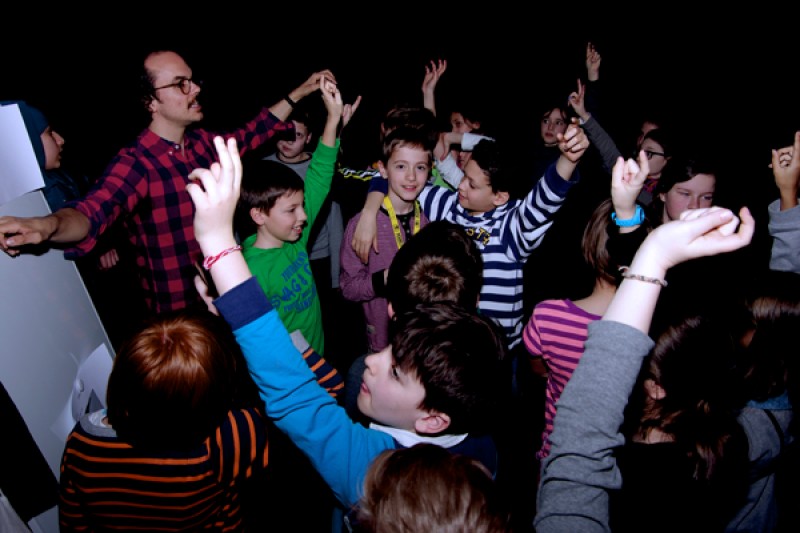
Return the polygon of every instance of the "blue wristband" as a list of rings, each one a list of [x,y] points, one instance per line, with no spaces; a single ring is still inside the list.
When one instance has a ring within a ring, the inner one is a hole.
[[[611,218],[615,223],[619,227],[625,227],[636,226],[642,224],[645,219],[644,212],[640,205],[636,204],[636,211],[633,217],[629,219],[618,219],[615,212],[611,214]]]

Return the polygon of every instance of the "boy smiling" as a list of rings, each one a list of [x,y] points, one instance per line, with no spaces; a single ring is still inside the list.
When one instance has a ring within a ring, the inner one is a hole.
[[[362,262],[349,244],[352,240],[361,215],[357,214],[348,222],[340,253],[342,270],[340,276],[340,286],[344,297],[352,301],[361,302],[367,327],[368,351],[377,352],[389,345],[389,318],[385,293],[386,276],[393,258],[402,245],[428,223],[428,218],[422,213],[417,198],[430,177],[432,158],[431,138],[423,131],[410,128],[398,128],[384,138],[382,155],[378,164],[379,171],[388,183],[388,191],[382,200],[376,223],[377,238],[383,253],[379,254],[371,252],[366,262]]]

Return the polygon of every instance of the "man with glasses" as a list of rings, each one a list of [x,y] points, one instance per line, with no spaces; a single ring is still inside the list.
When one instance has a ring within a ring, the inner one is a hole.
[[[180,55],[172,51],[156,51],[145,57],[141,79],[141,100],[151,117],[149,125],[132,144],[121,149],[86,196],[68,204],[51,215],[31,218],[0,217],[0,247],[11,256],[19,255],[21,246],[43,242],[66,243],[65,258],[73,259],[88,253],[95,245],[99,237],[116,221],[123,221],[136,252],[136,261],[145,300],[151,312],[156,313],[202,304],[194,285],[195,263],[202,256],[193,231],[194,205],[185,189],[190,172],[196,168],[209,168],[216,159],[213,138],[220,133],[190,127],[204,118],[199,98],[202,84],[193,78],[192,70]],[[257,116],[242,127],[222,135],[235,138],[243,152],[259,147],[277,133],[293,130],[293,123],[285,122],[296,102],[318,89],[321,75],[335,81],[332,73],[326,70],[313,73],[307,80],[274,105],[262,109]]]

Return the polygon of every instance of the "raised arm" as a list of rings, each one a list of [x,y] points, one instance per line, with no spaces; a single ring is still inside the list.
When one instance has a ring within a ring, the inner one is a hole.
[[[327,113],[326,120],[320,142],[329,147],[335,147],[338,134],[339,123],[343,116],[344,106],[340,92],[337,87],[334,79],[324,75],[320,77],[319,86]]]
[[[454,190],[458,188],[464,175],[463,171],[456,162],[453,153],[450,149],[451,145],[457,144],[461,146],[461,150],[466,151],[472,151],[479,141],[486,139],[493,140],[493,138],[478,134],[467,132],[451,132],[440,132],[434,151],[434,154],[436,167],[445,182]]]
[[[637,205],[636,201],[649,172],[649,162],[644,152],[640,151],[638,163],[630,159],[626,161],[619,157],[612,171],[611,190],[611,196],[614,209],[614,219],[617,224],[620,233],[630,233],[639,227],[643,221],[643,212],[641,206]]]
[[[566,181],[570,180],[575,169],[579,161],[590,144],[589,140],[583,130],[577,123],[577,119],[572,119],[572,123],[567,128],[564,134],[557,134],[558,140],[558,146],[561,153],[556,162],[556,170],[559,176]]]
[[[768,207],[769,219],[768,231],[773,240],[770,264],[772,270],[788,271],[800,273],[800,207],[798,207],[798,187],[800,183],[800,131],[795,133],[793,145],[772,151],[772,167],[775,183],[779,191],[779,199],[773,202]]]
[[[665,274],[674,265],[693,258],[734,251],[747,245],[752,239],[755,223],[747,208],[741,209],[739,219],[729,210],[714,207],[687,211],[677,220],[662,225],[648,235],[636,254],[603,319],[591,324],[582,359],[560,398],[551,439],[551,454],[543,461],[534,526],[538,533],[562,531],[609,532],[609,493],[620,487],[622,482],[614,457],[614,450],[625,442],[619,430],[629,395],[636,381],[642,361],[654,344],[647,334]]]
[[[593,43],[587,41],[586,52],[586,59],[585,64],[587,72],[587,78],[589,82],[599,81],[599,71],[602,58]]]
[[[215,138],[219,161],[207,169],[194,170],[190,176],[192,181],[187,187],[196,207],[194,222],[195,234],[205,257],[217,258],[208,268],[221,296],[215,302],[221,314],[233,328],[254,380],[266,405],[267,413],[281,430],[306,454],[340,501],[347,506],[356,503],[361,481],[369,463],[375,455],[393,444],[391,436],[352,423],[347,414],[326,391],[319,386],[307,364],[303,361],[275,311],[251,274],[243,257],[235,243],[232,227],[232,220],[239,194],[242,168],[235,142]]]
[[[617,158],[621,157],[621,153],[612,138],[586,108],[586,87],[579,79],[577,82],[577,91],[571,93],[568,100],[569,104],[580,118],[582,125],[592,143],[601,155],[605,168],[610,172],[616,163]]]
[[[303,83],[291,91],[283,98],[269,108],[270,112],[276,117],[282,121],[287,120],[295,104],[316,90],[320,88],[320,82],[323,77],[335,84],[336,80],[333,74],[330,70],[326,69],[314,73]]]
[[[779,191],[780,206],[780,210],[783,211],[794,208],[798,205],[798,184],[800,180],[800,131],[795,133],[793,145],[777,150],[772,150],[772,167],[775,183]],[[789,156],[788,162],[786,156]]]
[[[432,60],[425,68],[425,74],[422,85],[423,99],[423,106],[428,109],[436,116],[435,97],[435,88],[441,76],[447,69],[447,60],[438,59],[438,63]]]
[[[227,250],[236,250],[238,246],[233,231],[233,218],[241,188],[242,166],[235,139],[228,139],[226,143],[221,137],[215,137],[214,142],[218,154],[219,162],[213,163],[209,169],[196,169],[188,175],[191,181],[186,188],[195,206],[194,228],[195,235],[204,257],[217,257],[213,268],[207,266],[219,295],[223,294],[252,277],[252,275],[242,254],[237,252],[222,254]]]

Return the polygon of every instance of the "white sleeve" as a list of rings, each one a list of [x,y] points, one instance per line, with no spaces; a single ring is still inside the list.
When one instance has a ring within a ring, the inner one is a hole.
[[[482,140],[486,139],[489,140],[494,141],[493,138],[478,134],[468,133],[464,133],[462,137],[461,145],[462,151],[472,151],[477,144]]]
[[[455,160],[449,151],[447,157],[443,160],[436,159],[436,167],[442,177],[453,189],[457,189],[463,177],[464,173],[458,166]]]

